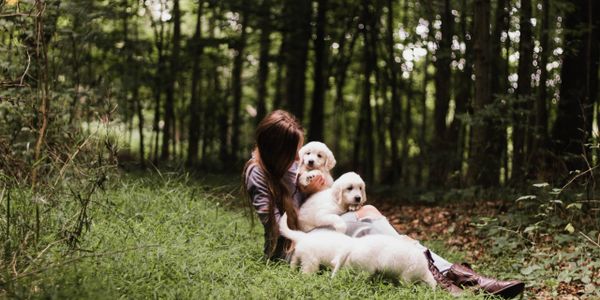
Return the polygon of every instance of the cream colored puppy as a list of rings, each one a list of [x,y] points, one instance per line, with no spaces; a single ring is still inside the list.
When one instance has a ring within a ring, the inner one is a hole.
[[[295,245],[294,251],[290,263],[292,268],[296,267],[300,262],[302,273],[312,273],[318,271],[321,264],[333,268],[337,267],[331,264],[337,256],[343,257],[338,252],[344,250],[346,252],[352,242],[352,238],[346,235],[327,229],[319,229],[307,233],[289,229],[287,222],[287,214],[284,214],[279,221],[280,234],[293,241]]]
[[[407,237],[401,238],[393,236],[377,234],[363,236],[359,238],[353,238],[351,244],[345,245],[347,249],[341,249],[331,263],[334,267],[332,278],[341,267],[346,266],[367,271],[371,273],[377,272],[381,272],[395,276],[404,281],[410,283],[420,281],[424,282],[434,289],[437,284],[433,276],[428,267],[428,262],[424,253],[424,249],[418,242]]]
[[[314,141],[306,144],[299,150],[300,164],[298,180],[298,185],[301,191],[306,192],[306,187],[311,183],[313,179],[320,175],[323,177],[325,184],[318,191],[322,190],[329,187],[333,184],[333,179],[330,173],[331,169],[336,165],[336,161],[334,155],[324,143]]]
[[[361,177],[357,174],[353,172],[348,172],[339,177],[330,188],[325,189],[310,196],[300,208],[298,216],[299,224],[302,231],[307,232],[317,227],[331,226],[338,232],[344,233],[347,227],[340,215],[348,211],[353,211],[358,209],[366,201],[365,184]]]

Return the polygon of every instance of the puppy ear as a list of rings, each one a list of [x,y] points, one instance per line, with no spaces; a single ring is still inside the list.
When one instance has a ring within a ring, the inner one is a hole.
[[[366,188],[364,184],[363,184],[361,192],[362,194],[362,201],[364,204],[367,200],[366,192]]]
[[[305,146],[301,147],[298,153],[299,156],[301,161],[302,161],[302,158],[306,152],[307,151]]]
[[[343,194],[343,190],[342,185],[338,182],[334,182],[332,186],[331,187],[332,193],[336,202],[338,205],[342,205],[343,203],[343,198],[342,200]]]
[[[328,149],[327,148],[325,152],[327,157],[326,162],[326,168],[329,170],[333,169],[337,163],[335,158],[332,152]]]

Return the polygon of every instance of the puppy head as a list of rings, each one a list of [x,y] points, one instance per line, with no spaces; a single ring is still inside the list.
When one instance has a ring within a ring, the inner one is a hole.
[[[330,170],[336,165],[336,161],[333,154],[330,150],[324,143],[314,141],[306,144],[300,149],[299,154],[301,160],[301,164],[305,166],[306,168],[311,170],[316,169],[323,169]]]
[[[367,198],[366,199],[365,183],[359,175],[353,172],[348,172],[339,177],[332,185],[332,189],[335,198],[338,204],[339,205],[350,210],[356,210],[366,202]]]

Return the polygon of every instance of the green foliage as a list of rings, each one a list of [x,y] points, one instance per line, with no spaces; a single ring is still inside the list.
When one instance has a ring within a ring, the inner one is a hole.
[[[600,297],[600,286],[595,274],[600,273],[600,264],[596,258],[600,256],[598,213],[581,209],[587,203],[581,194],[565,191],[567,187],[553,188],[547,183],[532,184],[534,193],[518,197],[508,213],[492,217],[477,218],[474,224],[485,238],[491,241],[491,257],[515,261],[513,268],[520,268],[519,272],[532,287],[537,289],[549,287],[552,295],[557,296],[562,283],[580,287],[577,292],[588,298]]]

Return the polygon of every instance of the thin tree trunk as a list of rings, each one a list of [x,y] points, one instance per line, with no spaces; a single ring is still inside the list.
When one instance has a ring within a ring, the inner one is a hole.
[[[174,109],[175,83],[177,80],[179,69],[179,61],[181,34],[181,13],[179,4],[179,0],[174,0],[173,13],[173,38],[172,40],[173,46],[170,58],[170,66],[169,75],[166,92],[165,110],[162,145],[161,156],[161,160],[168,160],[170,157],[170,147],[174,135],[175,123]]]
[[[490,55],[491,57],[489,26],[490,26],[490,0],[475,0],[474,15],[474,40],[475,74],[476,78],[475,87],[475,97],[473,107],[473,111],[477,118],[481,120],[476,126],[472,126],[471,156],[469,160],[468,179],[470,184],[486,186],[492,186],[495,184],[493,172],[497,172],[494,161],[498,157],[494,157],[487,152],[493,145],[490,144],[491,126],[490,118],[481,112],[492,102],[491,96],[491,92]]]
[[[301,122],[304,117],[306,78],[305,79],[307,65],[308,51],[308,43],[310,38],[311,0],[285,0],[283,8],[282,17],[284,26],[283,26],[285,48],[284,56],[286,68],[285,84],[286,88],[285,94],[286,106]]]
[[[513,142],[512,175],[511,173],[512,182],[518,184],[522,183],[524,178],[526,178],[528,169],[526,164],[527,150],[527,139],[529,119],[531,117],[531,81],[533,53],[533,41],[531,21],[532,13],[532,7],[531,0],[521,0],[520,19],[519,68],[518,66],[518,87],[516,91],[516,97],[517,103],[514,105],[515,111],[513,122]]]
[[[359,122],[357,130],[357,139],[355,139],[353,160],[355,168],[362,174],[366,182],[373,182],[374,178],[374,149],[372,137],[373,127],[372,123],[371,98],[371,84],[370,79],[373,73],[373,68],[376,62],[376,58],[371,46],[374,41],[372,41],[370,30],[375,30],[375,18],[370,8],[370,0],[362,0],[362,20],[364,25],[361,30],[364,42],[363,53],[364,64],[363,64],[364,74],[361,105],[359,116]]]
[[[395,42],[393,37],[394,33],[394,0],[387,0],[386,43],[388,54],[387,61],[389,66],[388,70],[389,78],[389,85],[391,92],[391,120],[389,123],[389,129],[391,148],[391,170],[389,180],[391,184],[396,183],[398,179],[401,175],[403,170],[400,158],[399,148],[398,146],[400,131],[398,126],[402,120],[401,101],[398,89],[398,67],[399,65],[395,60],[396,55],[394,50]],[[406,26],[407,19],[404,17],[404,26]],[[403,148],[405,148],[407,144],[403,144]],[[405,15],[409,12],[405,11]]]
[[[409,162],[408,158],[410,145],[409,144],[409,138],[413,127],[412,112],[412,102],[414,97],[413,86],[413,80],[414,72],[411,72],[405,87],[406,95],[406,105],[404,113],[404,117],[405,123],[403,130],[402,137],[402,148],[401,157],[400,161],[406,166],[402,168],[402,175],[405,186],[410,186],[410,180],[411,178],[409,173],[410,169],[408,166]]]
[[[341,152],[341,147],[340,142],[342,141],[338,137],[342,136],[342,128],[344,128],[345,103],[344,90],[348,73],[348,68],[352,59],[355,46],[359,33],[354,31],[353,33],[346,53],[346,40],[345,35],[341,37],[338,55],[338,60],[335,79],[336,85],[335,89],[336,93],[336,98],[334,106],[334,126],[334,145],[332,150],[336,154]],[[348,29],[353,22],[353,21],[348,21]]]
[[[538,177],[541,175],[535,170],[539,170],[538,166],[545,164],[542,153],[544,148],[548,145],[548,99],[547,86],[546,82],[548,78],[548,71],[546,67],[550,53],[549,42],[549,0],[542,0],[542,10],[540,36],[540,45],[542,49],[540,53],[539,67],[540,71],[539,86],[539,91],[535,103],[535,121],[532,148],[529,154],[530,167],[530,171],[534,176]]]
[[[465,48],[465,52],[463,58],[465,62],[462,72],[459,72],[457,85],[458,85],[455,100],[455,111],[453,119],[448,130],[448,140],[451,148],[454,152],[450,161],[450,171],[455,174],[455,186],[461,186],[463,182],[463,173],[462,168],[464,153],[466,147],[465,143],[466,137],[466,126],[461,119],[467,112],[467,107],[470,103],[472,96],[472,81],[471,77],[473,73],[472,64],[473,59],[472,50],[472,40],[464,38]],[[468,10],[466,0],[461,0],[460,27],[462,37],[472,34],[472,23],[467,23],[467,18]]]
[[[239,37],[236,42],[236,54],[233,61],[232,80],[233,102],[233,119],[232,126],[233,128],[230,154],[233,161],[237,161],[240,148],[241,112],[240,114],[242,95],[242,72],[245,53],[248,19],[248,11],[247,2],[244,1],[242,9],[240,22],[241,24],[241,32]]]
[[[438,44],[439,46],[436,52],[436,59],[435,63],[436,69],[435,78],[435,85],[436,91],[435,98],[434,121],[434,135],[433,144],[436,151],[432,158],[432,164],[429,175],[429,185],[436,186],[441,186],[445,185],[448,174],[448,162],[451,155],[446,138],[447,131],[446,120],[450,101],[451,81],[451,71],[450,67],[452,50],[451,49],[454,18],[451,11],[450,0],[442,0],[443,4],[441,29],[442,37]]]
[[[422,120],[420,125],[419,136],[419,149],[420,147],[418,162],[417,160],[416,186],[422,186],[424,181],[424,168],[426,164],[428,148],[426,141],[427,115],[427,107],[426,103],[427,99],[427,86],[430,79],[428,71],[430,60],[430,54],[427,52],[423,66],[423,76],[422,95],[420,108],[422,116]]]
[[[284,58],[285,48],[285,41],[283,36],[278,52],[276,62],[277,67],[275,85],[275,97],[273,103],[273,110],[278,109],[283,107],[284,87],[284,78],[285,62]]]
[[[557,115],[552,134],[556,153],[562,156],[569,171],[587,169],[586,159],[589,160],[589,153],[585,146],[591,133],[593,116],[593,104],[598,100],[598,77],[599,55],[598,47],[600,19],[600,2],[593,0],[571,0],[574,11],[565,16],[564,23],[565,35],[564,40],[569,42],[570,47],[565,50],[561,72],[560,97]]]
[[[327,53],[325,45],[325,32],[327,8],[328,0],[317,0],[318,6],[318,10],[316,24],[316,38],[314,42],[315,63],[314,68],[314,79],[313,98],[311,112],[308,140],[311,141],[323,141],[324,133],[324,109],[325,103],[326,81],[327,75],[325,71],[325,67],[327,64]]]
[[[188,166],[196,165],[198,161],[198,156],[201,125],[200,123],[201,107],[201,78],[200,59],[203,55],[203,46],[201,45],[202,33],[202,27],[203,1],[199,1],[198,6],[196,25],[195,32],[191,42],[192,71],[191,96],[189,110],[190,118],[188,132],[188,145],[187,162]]]
[[[272,27],[270,18],[271,16],[271,0],[263,0],[261,5],[260,28],[261,32],[260,37],[259,61],[258,74],[257,103],[257,113],[255,123],[258,124],[263,119],[266,114],[267,108],[267,82],[269,74],[269,65],[270,57],[269,53],[271,46],[271,40],[270,36],[272,31]]]

